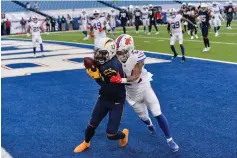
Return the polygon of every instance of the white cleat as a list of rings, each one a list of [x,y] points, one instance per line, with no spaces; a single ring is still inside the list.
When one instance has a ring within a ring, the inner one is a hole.
[[[157,34],[159,34],[159,32],[154,33]]]
[[[195,38],[198,39],[198,35],[196,33]]]
[[[207,51],[209,51],[211,48],[212,47],[207,47]]]
[[[35,53],[33,56],[35,59],[37,57]]]
[[[207,52],[207,48],[205,48],[204,47],[203,52]]]
[[[191,36],[191,40],[195,39],[193,38],[195,37]]]
[[[84,40],[88,40],[88,38],[86,37],[84,38],[82,39]]]

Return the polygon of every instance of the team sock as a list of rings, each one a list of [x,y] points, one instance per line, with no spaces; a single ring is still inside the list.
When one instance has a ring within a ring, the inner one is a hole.
[[[185,50],[183,45],[181,44],[180,46],[182,54],[183,57],[185,54]]]
[[[152,123],[150,119],[149,117],[149,119],[145,121],[143,120],[142,120],[145,124],[149,126],[153,124]]]
[[[40,44],[40,47],[42,53],[43,51],[43,44]]]
[[[33,47],[33,53],[36,54],[36,47]]]
[[[220,27],[219,25],[217,28],[217,32],[220,28]]]
[[[209,46],[210,48],[210,43],[208,38],[206,40],[208,48]]]
[[[155,117],[157,120],[160,127],[165,135],[167,139],[171,138],[171,133],[169,127],[168,122],[166,118],[163,114],[160,115]]]
[[[146,26],[144,26],[144,32],[146,32]]]
[[[95,130],[96,128],[89,125],[88,125],[85,132],[85,142],[88,143],[89,143],[91,139],[94,135],[95,134]]]
[[[214,31],[216,34],[217,31],[217,27],[214,27]]]
[[[177,54],[175,49],[174,45],[171,45],[171,50],[173,51],[174,55]]]

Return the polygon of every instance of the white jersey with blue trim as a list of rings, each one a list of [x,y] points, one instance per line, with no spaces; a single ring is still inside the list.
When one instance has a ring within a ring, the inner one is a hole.
[[[87,25],[88,21],[88,16],[85,14],[81,14],[80,17],[80,19],[82,23],[82,25]]]
[[[215,16],[213,17],[218,19],[221,18],[220,10],[219,6],[215,6],[217,7],[213,7],[212,10],[212,16]]]
[[[145,61],[146,57],[146,56],[143,51],[135,50],[133,50],[133,51],[130,55],[127,61],[125,62],[127,63],[122,63],[123,67],[123,71],[125,72],[126,76],[127,77],[128,77],[132,76],[132,72],[134,68],[137,63]],[[141,85],[143,83],[147,83],[151,81],[152,74],[148,72],[147,71],[144,67],[145,66],[143,66],[141,74],[139,78],[135,81],[131,83],[133,85],[128,86],[130,89],[139,86],[137,85]]]

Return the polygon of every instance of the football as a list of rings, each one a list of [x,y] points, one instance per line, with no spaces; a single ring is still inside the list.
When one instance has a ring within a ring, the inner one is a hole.
[[[91,69],[92,71],[96,71],[96,67],[93,59],[89,57],[85,57],[84,60],[84,65],[86,69]]]

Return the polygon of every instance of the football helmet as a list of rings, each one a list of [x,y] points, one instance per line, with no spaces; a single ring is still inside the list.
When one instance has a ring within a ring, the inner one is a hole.
[[[135,9],[138,10],[140,8],[137,6],[135,6]]]
[[[32,19],[33,22],[36,23],[38,22],[38,18],[35,14]]]
[[[202,10],[207,10],[208,5],[205,3],[201,3],[200,7],[201,7]]]
[[[82,12],[83,15],[87,14],[86,13],[85,9],[83,9]]]
[[[98,43],[96,47],[95,53],[94,55],[94,59],[96,62],[96,63],[101,65],[107,62],[113,58],[116,54],[116,45],[113,39],[109,38],[105,37],[107,38],[101,38]]]
[[[124,34],[120,35],[115,41],[116,45],[116,53],[118,57],[118,58],[121,62],[125,63],[134,49],[134,41],[132,37],[130,35],[126,34]]]
[[[96,9],[93,11],[93,15],[95,18],[99,18],[100,16],[100,11]]]
[[[171,18],[175,18],[176,16],[176,9],[175,8],[171,8],[169,11],[170,16]]]
[[[153,8],[153,5],[151,4],[149,4],[149,9]]]

